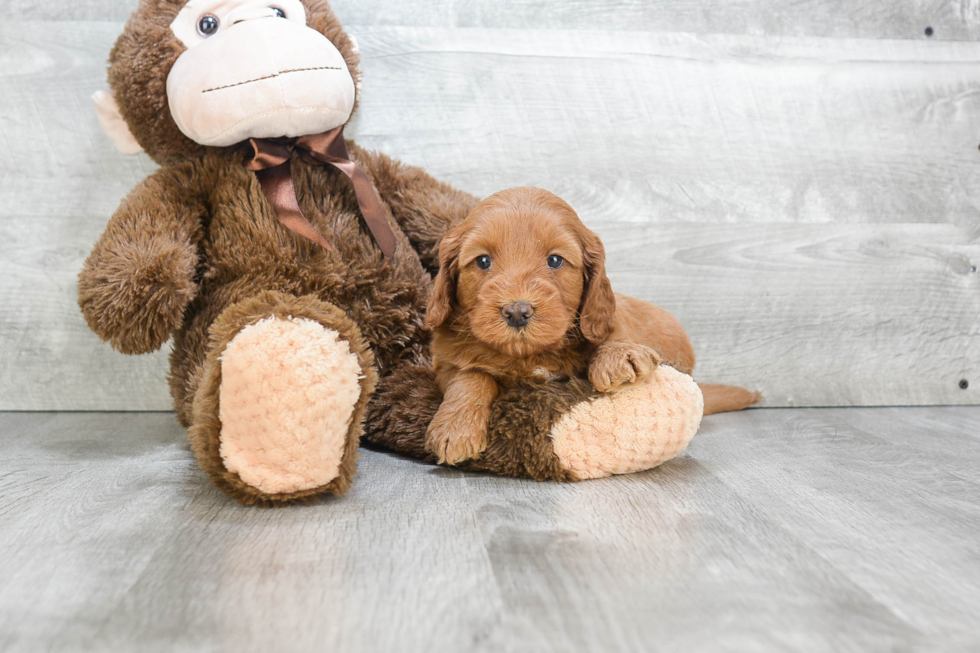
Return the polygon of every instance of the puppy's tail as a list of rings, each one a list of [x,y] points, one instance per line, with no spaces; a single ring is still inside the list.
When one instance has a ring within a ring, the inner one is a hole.
[[[753,392],[737,386],[732,386],[698,383],[704,397],[704,415],[725,412],[742,410],[761,400],[762,396],[760,392]]]

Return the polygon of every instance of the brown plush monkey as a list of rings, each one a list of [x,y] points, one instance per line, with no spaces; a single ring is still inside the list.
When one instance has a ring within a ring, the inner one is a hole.
[[[162,167],[133,190],[113,216],[79,276],[79,303],[90,327],[117,350],[130,354],[154,351],[173,336],[170,383],[179,421],[187,427],[198,462],[219,487],[245,503],[281,504],[347,491],[355,471],[356,452],[369,406],[367,439],[425,459],[424,433],[440,399],[428,367],[422,322],[441,236],[473,208],[477,200],[387,156],[344,145],[340,130],[355,109],[359,59],[351,41],[324,0],[143,0],[110,54],[109,92],[95,95],[102,125],[124,153],[144,150]],[[571,480],[646,469],[680,452],[699,426],[702,396],[689,378],[664,367],[656,382],[598,399],[583,381],[515,389],[498,399],[492,418],[489,449],[463,466],[512,475]]]

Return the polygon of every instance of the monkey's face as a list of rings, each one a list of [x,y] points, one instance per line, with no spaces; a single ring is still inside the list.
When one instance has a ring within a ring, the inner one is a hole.
[[[205,147],[229,147],[253,138],[295,137],[323,132],[346,123],[356,103],[356,81],[359,77],[356,46],[344,31],[326,0],[142,0],[117,41],[110,56],[108,76],[111,93],[100,92],[94,97],[102,126],[120,149],[129,153],[143,149],[160,164],[202,154]]]
[[[293,137],[322,132],[347,123],[354,106],[355,83],[342,54],[324,34],[307,26],[306,10],[300,0],[191,0],[180,11],[170,25],[173,34],[187,48],[177,59],[167,77],[166,86],[170,113],[180,131],[196,143],[209,146],[228,146],[250,138]]]

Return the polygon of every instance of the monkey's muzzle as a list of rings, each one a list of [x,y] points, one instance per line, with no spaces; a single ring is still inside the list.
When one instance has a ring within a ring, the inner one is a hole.
[[[234,24],[197,46],[184,52],[175,62],[167,79],[167,92],[171,113],[179,129],[190,139],[203,145],[224,147],[252,138],[295,137],[327,131],[346,123],[353,109],[355,94],[354,82],[340,51],[318,31],[291,21],[273,18],[262,18]]]

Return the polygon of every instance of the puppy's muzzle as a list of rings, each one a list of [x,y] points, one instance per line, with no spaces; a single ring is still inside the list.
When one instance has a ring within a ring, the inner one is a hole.
[[[534,307],[530,304],[523,301],[512,303],[501,307],[501,314],[509,326],[517,328],[526,326],[534,314]]]

